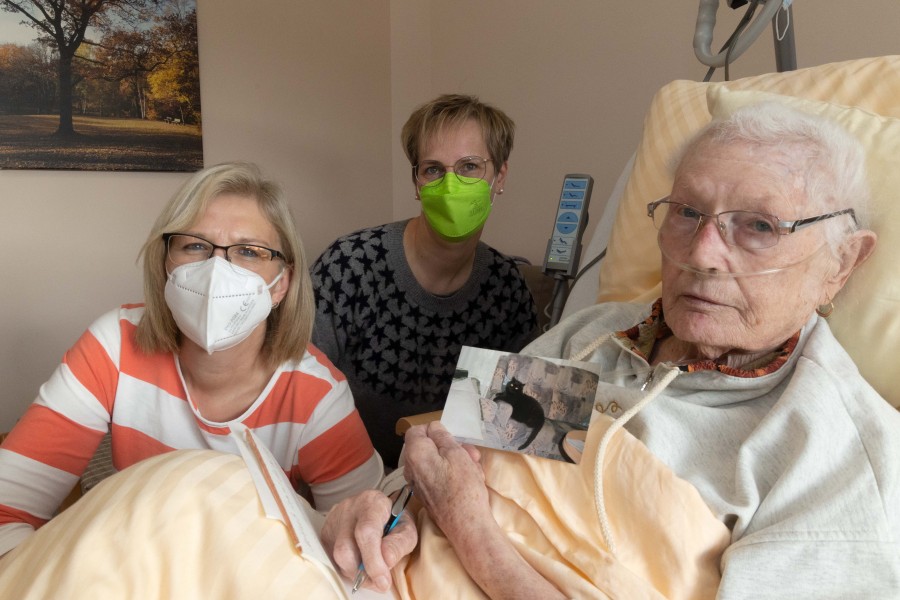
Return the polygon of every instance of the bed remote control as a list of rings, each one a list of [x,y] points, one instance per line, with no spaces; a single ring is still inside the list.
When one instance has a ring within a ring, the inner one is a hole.
[[[560,274],[571,278],[576,274],[581,250],[581,239],[588,220],[588,209],[593,183],[592,176],[584,174],[567,174],[564,178],[551,237],[547,245],[543,268],[545,274]]]

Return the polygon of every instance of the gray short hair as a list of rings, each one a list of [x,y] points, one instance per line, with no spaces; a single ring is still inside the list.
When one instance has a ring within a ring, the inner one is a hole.
[[[835,122],[823,117],[802,112],[779,102],[766,101],[740,108],[726,118],[714,120],[687,144],[678,158],[679,164],[703,143],[725,144],[735,142],[784,149],[797,154],[798,162],[807,164],[804,176],[804,190],[810,207],[824,213],[852,207],[857,217],[856,225],[848,218],[827,219],[821,226],[825,240],[835,255],[848,234],[868,224],[868,208],[871,194],[867,177],[865,150],[860,141]]]

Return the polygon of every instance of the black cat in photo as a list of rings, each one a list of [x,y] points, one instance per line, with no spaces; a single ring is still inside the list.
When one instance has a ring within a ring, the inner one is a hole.
[[[545,415],[542,405],[534,398],[524,392],[524,384],[513,377],[506,385],[502,391],[494,396],[494,402],[505,402],[513,408],[510,418],[528,427],[530,431],[528,438],[517,450],[522,450],[529,446],[537,436],[545,422]]]

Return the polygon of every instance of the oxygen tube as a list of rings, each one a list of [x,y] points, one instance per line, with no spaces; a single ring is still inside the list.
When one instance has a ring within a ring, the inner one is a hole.
[[[716,269],[703,269],[686,263],[676,258],[669,252],[667,252],[660,238],[661,232],[657,237],[658,246],[663,256],[673,265],[682,270],[706,277],[712,278],[719,277],[731,277],[735,278],[768,275],[791,269],[811,261],[820,255],[821,251],[826,248],[826,243],[820,246],[810,254],[794,262],[783,266],[752,271],[723,271]]]

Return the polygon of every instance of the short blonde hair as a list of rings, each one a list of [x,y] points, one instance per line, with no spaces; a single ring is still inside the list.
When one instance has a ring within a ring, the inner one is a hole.
[[[408,119],[401,131],[401,141],[406,155],[412,166],[418,165],[420,148],[424,141],[448,126],[460,126],[468,120],[472,120],[479,124],[496,172],[507,162],[513,146],[515,127],[513,120],[500,110],[481,102],[474,96],[454,94],[445,94],[417,108]]]
[[[211,199],[224,194],[233,194],[256,199],[261,210],[277,231],[287,267],[291,272],[289,287],[285,297],[267,318],[267,329],[262,353],[271,366],[302,358],[310,339],[314,315],[314,302],[306,257],[292,216],[279,185],[263,176],[256,164],[236,162],[212,166],[196,173],[174,195],[157,219],[138,257],[143,260],[145,311],[136,331],[136,343],[146,353],[178,351],[181,335],[164,298],[166,279],[166,247],[162,234],[188,229],[206,209]]]

